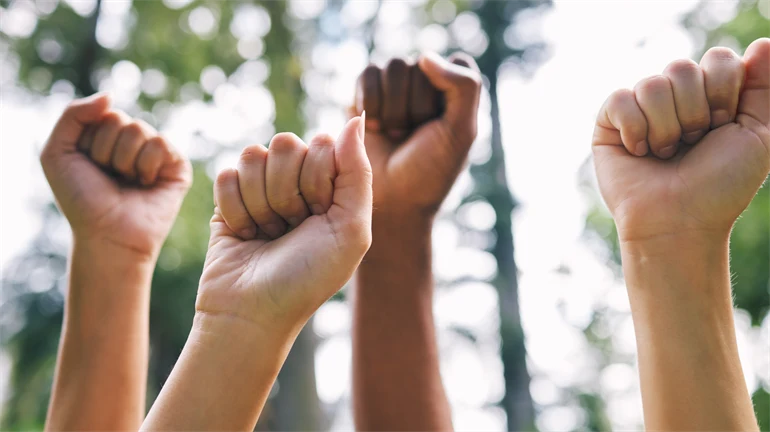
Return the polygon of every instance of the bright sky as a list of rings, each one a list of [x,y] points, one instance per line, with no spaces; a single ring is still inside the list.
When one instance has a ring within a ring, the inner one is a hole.
[[[641,404],[635,367],[619,363],[607,368],[597,377],[593,359],[578,328],[585,325],[596,305],[605,305],[618,312],[616,348],[620,353],[634,354],[635,346],[625,290],[594,251],[581,241],[588,202],[578,183],[578,170],[590,155],[590,138],[596,113],[605,97],[616,88],[631,87],[644,76],[660,73],[669,61],[693,55],[694,45],[688,33],[679,26],[681,14],[695,7],[695,0],[619,2],[559,0],[541,21],[541,33],[549,44],[552,55],[529,80],[510,73],[501,78],[500,93],[509,182],[521,205],[516,214],[514,229],[517,262],[521,271],[520,287],[522,314],[533,377],[532,396],[543,407],[560,400],[562,386],[585,385],[612,397],[607,400],[615,429],[635,429],[641,424]],[[487,284],[474,284],[438,294],[436,302],[436,321],[443,327],[458,323],[478,331],[481,341],[474,349],[446,332],[441,335],[442,369],[458,430],[505,430],[504,416],[497,409],[481,409],[485,402],[502,394],[501,365],[496,353],[496,296]],[[4,89],[0,103],[0,239],[0,266],[21,251],[40,226],[38,206],[50,195],[35,156],[66,100],[48,100],[42,107]],[[331,303],[320,309],[314,329],[327,338],[315,355],[319,396],[330,404],[342,397],[349,402],[350,374],[349,310],[345,304]],[[451,226],[437,226],[436,249],[451,251],[436,256],[436,272],[486,272],[490,257],[455,247],[457,237]],[[744,316],[736,316],[744,368],[767,377],[768,358],[758,352],[770,332],[768,319],[761,331],[751,330]],[[544,409],[537,422],[542,430],[568,430],[582,420],[576,407],[564,405]],[[335,133],[341,126],[341,116],[322,110],[316,127]],[[352,428],[348,402],[333,426],[339,431]],[[207,109],[197,105],[171,118],[179,122]],[[482,225],[489,222],[483,207],[476,212]],[[758,385],[754,373],[746,374],[751,389]],[[570,275],[555,271],[562,263],[572,270]],[[0,366],[0,389],[7,372]]]

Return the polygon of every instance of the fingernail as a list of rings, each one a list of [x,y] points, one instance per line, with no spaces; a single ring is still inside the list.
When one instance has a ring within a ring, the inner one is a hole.
[[[721,126],[730,122],[730,115],[728,111],[723,109],[714,110],[711,114],[711,124],[712,128]]]
[[[262,227],[263,231],[271,237],[276,238],[280,237],[283,233],[282,228],[279,224],[273,223],[271,224],[267,224]]]
[[[665,159],[669,158],[675,154],[676,152],[676,147],[677,146],[673,145],[672,146],[668,146],[662,149],[658,152],[658,156],[661,158]]]
[[[685,133],[682,138],[683,141],[690,144],[697,142],[703,135],[703,131],[697,131],[693,132]]]
[[[312,204],[310,207],[313,214],[316,215],[320,215],[324,213],[324,207],[319,204]]]
[[[359,124],[359,137],[362,143],[364,142],[365,136],[365,131],[366,113],[364,109],[361,114]]]
[[[251,228],[244,229],[239,232],[239,235],[244,239],[248,240],[253,238],[256,234],[256,228],[254,227],[249,227]]]
[[[639,142],[638,142],[635,147],[635,155],[640,156],[645,156],[648,150],[648,145],[646,141],[647,140],[643,140]]]

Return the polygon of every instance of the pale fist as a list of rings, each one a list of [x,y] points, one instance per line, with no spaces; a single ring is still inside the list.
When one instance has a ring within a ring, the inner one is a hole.
[[[699,65],[687,59],[671,63],[661,75],[642,80],[633,90],[617,90],[606,101],[598,117],[593,139],[593,152],[600,189],[616,222],[622,241],[644,240],[680,234],[705,233],[727,234],[742,211],[747,207],[770,171],[770,39],[760,39],[748,47],[742,59],[727,48],[713,48],[706,53]]]
[[[102,94],[72,102],[61,116],[49,138],[41,155],[41,163],[59,206],[71,225],[76,240],[107,243],[152,258],[156,257],[177,215],[185,195],[191,184],[191,167],[188,161],[172,149],[166,141],[149,125],[110,108],[109,98]]]
[[[455,54],[448,61],[430,53],[421,57],[416,65],[409,65],[401,59],[392,59],[384,69],[368,66],[359,77],[354,115],[366,111],[366,146],[374,174],[374,218],[376,231],[380,220],[387,220],[394,216],[424,215],[431,218],[440,206],[465,163],[469,149],[476,136],[477,113],[481,86],[481,78],[476,65],[470,56]]]
[[[357,117],[349,121],[337,141],[325,135],[316,137],[308,146],[292,133],[277,134],[267,149],[259,144],[245,148],[237,168],[222,171],[216,180],[214,194],[217,207],[211,223],[211,239],[196,306],[197,312],[234,316],[271,326],[297,330],[321,304],[341,288],[355,271],[371,242],[372,174],[363,143],[363,119]]]

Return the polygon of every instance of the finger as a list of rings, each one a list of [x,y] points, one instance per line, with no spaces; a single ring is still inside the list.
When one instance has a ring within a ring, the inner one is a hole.
[[[346,214],[352,215],[360,221],[370,224],[372,208],[372,170],[364,145],[364,126],[365,121],[365,115],[350,120],[342,131],[335,145],[335,164],[337,175],[334,181],[333,204],[332,210],[337,206]]]
[[[710,124],[710,117],[709,106],[705,91],[703,72],[699,65],[691,60],[687,59],[674,61],[667,66],[663,73],[671,82],[674,98],[676,112],[682,133],[682,141],[689,144],[693,144],[697,142],[708,132]]]
[[[416,66],[410,67],[411,77],[411,85],[409,93],[408,113],[409,121],[409,128],[415,129],[427,122],[436,118],[440,117],[440,98],[441,94],[433,85],[422,70]]]
[[[770,38],[762,38],[755,41],[746,49],[743,59],[746,75],[738,109],[738,114],[744,114],[770,128]]]
[[[299,180],[302,164],[307,151],[307,146],[299,137],[290,133],[281,133],[274,136],[269,147],[266,168],[266,196],[270,207],[293,227],[297,226],[309,216],[309,211],[299,191]]]
[[[736,115],[740,92],[744,76],[743,62],[731,49],[722,47],[716,47],[708,50],[701,60],[700,65],[704,73],[706,96],[710,107],[711,127],[713,129],[734,121]]]
[[[59,150],[68,151],[74,151],[86,125],[99,122],[108,111],[111,101],[108,95],[103,93],[99,93],[86,98],[76,100],[69,104],[62,115],[57,122],[52,131],[44,152]]]
[[[234,169],[226,169],[219,173],[215,182],[214,191],[214,196],[216,205],[219,209],[222,217],[230,229],[240,237],[245,240],[251,240],[256,236],[257,228],[246,209],[241,196],[238,177],[238,171]]]
[[[84,130],[80,138],[77,143],[77,149],[81,152],[86,154],[89,152],[94,140],[95,133],[98,127],[97,124],[90,124],[85,126]]]
[[[261,145],[253,145],[245,148],[242,153],[238,164],[239,184],[242,198],[248,212],[257,225],[268,237],[275,239],[283,235],[286,231],[287,226],[285,221],[269,206],[266,193],[266,169],[268,149]]]
[[[634,92],[625,88],[612,93],[605,102],[599,113],[593,139],[593,145],[597,146],[606,145],[623,145],[629,153],[638,156],[645,156],[648,151],[647,135],[648,125],[645,117],[635,98]]]
[[[110,165],[111,160],[114,147],[123,127],[131,123],[131,118],[121,111],[114,110],[105,115],[100,123],[96,132],[90,150],[90,155],[91,159],[101,166],[106,167]]]
[[[481,77],[472,59],[463,57],[464,61],[472,67],[465,67],[450,62],[433,53],[426,53],[421,56],[418,65],[434,86],[444,94],[445,108],[444,117],[454,132],[454,136],[459,137],[462,145],[470,147],[476,135],[477,113],[481,87]]]
[[[364,70],[359,77],[357,86],[356,105],[356,111],[355,115],[360,115],[361,112],[366,111],[368,119],[366,126],[368,130],[379,131],[381,128],[381,116],[382,98],[381,75],[380,69],[374,65],[369,65]]]
[[[677,145],[681,137],[681,128],[677,119],[675,104],[671,83],[666,77],[659,75],[642,80],[634,89],[637,102],[645,116],[648,123],[647,138],[650,149],[659,158],[666,159],[671,157],[677,152]]]
[[[129,179],[135,179],[137,175],[137,168],[136,170],[137,159],[142,147],[150,137],[156,135],[155,129],[140,120],[137,120],[123,127],[122,131],[119,135],[112,155],[111,162],[113,169],[124,176]]]
[[[136,169],[138,177],[141,183],[146,186],[154,184],[158,178],[159,172],[164,163],[170,156],[170,150],[167,142],[162,136],[155,136],[146,141],[142,147],[136,161]]]
[[[408,121],[407,108],[409,101],[410,75],[409,67],[403,59],[397,58],[391,60],[382,72],[382,127],[385,131],[387,135],[394,139],[398,140],[402,138],[406,135],[408,128]]]
[[[333,183],[336,176],[334,139],[328,135],[323,134],[315,137],[311,142],[303,163],[300,178],[300,191],[311,212],[316,215],[323,214],[331,207],[334,189]]]

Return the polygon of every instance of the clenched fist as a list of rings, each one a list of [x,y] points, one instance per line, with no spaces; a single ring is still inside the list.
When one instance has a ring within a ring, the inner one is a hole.
[[[689,59],[672,62],[662,74],[642,80],[633,90],[618,90],[610,96],[600,111],[593,138],[593,153],[601,192],[615,220],[622,241],[634,241],[703,233],[728,234],[733,223],[750,202],[770,171],[770,38],[756,41],[748,47],[742,59],[727,48],[714,48],[705,53],[699,65]]]
[[[277,134],[268,148],[258,145],[247,147],[243,152],[237,168],[222,171],[216,180],[214,193],[217,207],[211,223],[211,238],[195,309],[200,313],[236,316],[274,328],[298,330],[319,306],[344,285],[357,267],[371,242],[372,174],[364,146],[363,119],[357,116],[347,124],[337,141],[327,136],[318,136],[308,146],[292,133]]]
[[[171,148],[164,138],[144,122],[132,119],[122,112],[110,109],[110,101],[106,95],[96,95],[72,102],[58,121],[41,154],[41,162],[58,204],[71,225],[76,241],[101,242],[152,258],[156,257],[175,219],[185,195],[191,184],[191,168],[189,162]]]
[[[374,221],[376,231],[381,220],[385,221],[394,216],[433,216],[447,194],[463,166],[476,135],[477,112],[481,85],[481,78],[475,63],[468,55],[456,54],[447,61],[433,53],[421,57],[416,65],[409,65],[401,59],[392,59],[384,69],[373,66],[366,67],[359,78],[355,108],[356,114],[365,110],[367,114],[366,146],[374,174]]]

